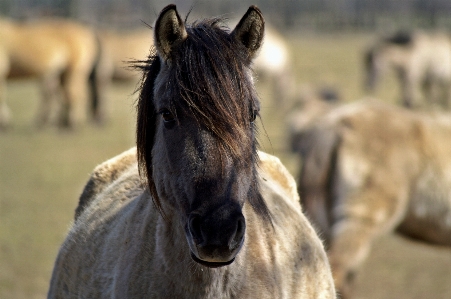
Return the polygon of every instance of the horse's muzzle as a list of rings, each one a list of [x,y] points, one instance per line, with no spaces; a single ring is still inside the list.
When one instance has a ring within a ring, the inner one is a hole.
[[[231,264],[242,247],[244,243],[245,229],[246,229],[245,220],[240,210],[236,209],[231,211],[221,207],[203,217],[198,213],[191,213],[189,217],[186,229],[186,236],[190,247],[193,260],[207,267],[219,267]]]

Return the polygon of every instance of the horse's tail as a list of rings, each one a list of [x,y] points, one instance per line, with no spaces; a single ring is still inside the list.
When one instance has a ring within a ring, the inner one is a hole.
[[[301,200],[302,209],[312,221],[318,232],[325,240],[327,245],[328,236],[331,224],[330,213],[330,207],[332,203],[333,182],[338,149],[340,142],[340,137],[337,129],[320,123],[305,130],[301,134],[297,139],[297,145],[294,149],[300,152],[302,159],[302,166],[298,181],[298,188]]]
[[[91,71],[89,78],[89,86],[91,94],[91,98],[90,107],[89,106],[91,116],[94,121],[99,124],[103,122],[104,118],[102,106],[105,104],[101,102],[105,99],[102,97],[104,86],[101,86],[101,83],[99,79],[99,68],[102,56],[103,48],[99,35],[96,31],[95,33],[96,43],[96,55]]]

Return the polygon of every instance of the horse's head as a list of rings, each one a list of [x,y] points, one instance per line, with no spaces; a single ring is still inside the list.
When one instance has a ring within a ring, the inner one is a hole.
[[[146,174],[149,188],[156,205],[169,221],[173,216],[181,219],[192,256],[195,261],[208,267],[216,267],[231,264],[243,245],[246,225],[241,209],[246,201],[261,215],[270,222],[269,212],[259,191],[256,168],[258,160],[254,121],[259,112],[259,103],[253,84],[251,63],[262,43],[264,32],[264,20],[259,10],[255,6],[250,8],[232,32],[220,27],[220,19],[206,20],[186,27],[173,5],[169,5],[159,14],[154,30],[154,39],[157,56],[151,57],[145,75],[138,105],[137,136],[138,157],[141,172]]]

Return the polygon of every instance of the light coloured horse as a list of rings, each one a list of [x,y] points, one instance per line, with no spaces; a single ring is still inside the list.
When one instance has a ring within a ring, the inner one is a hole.
[[[372,244],[379,236],[395,231],[423,242],[451,247],[451,114],[426,114],[425,112],[413,111],[374,100],[362,100],[332,109],[292,136],[293,145],[302,158],[302,165],[298,185],[303,209],[326,240],[326,244],[337,290],[345,298],[350,298],[352,291],[352,284],[355,274],[368,255]]]
[[[335,291],[328,261],[322,243],[301,210],[294,180],[277,158],[257,151],[254,120],[258,115],[259,103],[251,75],[251,62],[261,45],[264,33],[264,20],[258,8],[251,6],[233,31],[226,30],[219,19],[205,20],[186,26],[173,4],[162,10],[156,22],[154,36],[157,54],[149,58],[138,103],[137,132],[137,147],[102,164],[95,169],[81,196],[74,223],[57,257],[48,295],[51,298],[335,298]]]
[[[0,19],[0,127],[5,127],[10,123],[11,113],[6,101],[6,89],[7,79],[18,78],[36,78],[41,82],[42,98],[36,120],[38,125],[41,126],[48,122],[53,102],[60,102],[60,110],[59,123],[63,126],[71,126],[79,123],[84,120],[86,113],[86,106],[90,91],[89,78],[98,57],[98,44],[95,33],[88,27],[74,21],[62,19],[43,19],[34,21],[20,22],[7,19]]]
[[[446,108],[451,108],[451,39],[447,34],[438,32],[434,33],[418,32],[411,33],[399,32],[391,36],[379,39],[365,54],[366,86],[369,91],[373,91],[377,81],[381,75],[390,69],[394,69],[400,81],[402,104],[407,107],[413,107],[422,105],[433,104],[439,105]],[[422,100],[422,91],[424,96]]]
[[[97,30],[101,46],[101,53],[99,61],[95,71],[96,81],[96,89],[97,95],[93,97],[94,101],[92,104],[94,114],[98,119],[105,120],[108,116],[108,98],[111,91],[111,86],[113,80],[130,81],[134,81],[138,82],[141,74],[136,68],[132,67],[134,62],[139,61],[145,61],[149,54],[149,48],[153,45],[152,32],[147,28],[143,29],[137,29],[124,31],[114,30]]]
[[[277,99],[274,104],[279,105],[287,106],[290,102],[295,94],[295,90],[296,86],[293,67],[293,60],[290,48],[284,36],[275,29],[275,28],[267,26],[265,33],[265,41],[258,56],[254,62],[254,68],[257,73],[260,84],[271,86],[272,98]]]

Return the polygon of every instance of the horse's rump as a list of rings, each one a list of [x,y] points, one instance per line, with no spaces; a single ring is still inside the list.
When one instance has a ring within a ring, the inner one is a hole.
[[[451,179],[451,145],[448,137],[451,136],[450,114],[437,115],[412,111],[373,100],[351,103],[332,110],[321,117],[309,127],[303,130],[296,136],[298,143],[306,143],[300,152],[302,159],[302,166],[299,182],[299,190],[306,213],[325,237],[337,289],[348,299],[354,275],[369,253],[372,244],[379,236],[396,230],[406,235],[428,243],[451,246],[451,203],[449,199]]]
[[[5,19],[0,20],[0,65],[0,81],[0,86],[8,78],[33,78],[38,79],[41,85],[42,97],[36,121],[40,127],[49,121],[52,103],[61,102],[59,121],[61,126],[72,126],[84,120],[89,96],[89,78],[99,57],[99,47],[96,35],[90,27],[74,20],[57,18],[44,18],[36,20],[21,22]],[[5,111],[6,101],[3,94],[0,99],[0,125],[6,126],[9,122],[9,117]]]
[[[152,31],[148,28],[125,31],[103,30],[98,31],[99,36],[102,47],[102,57],[100,63],[100,67],[104,73],[103,75],[113,79],[125,80],[138,79],[141,74],[131,67],[131,63],[137,61],[145,61],[149,54],[149,50],[153,44]]]

